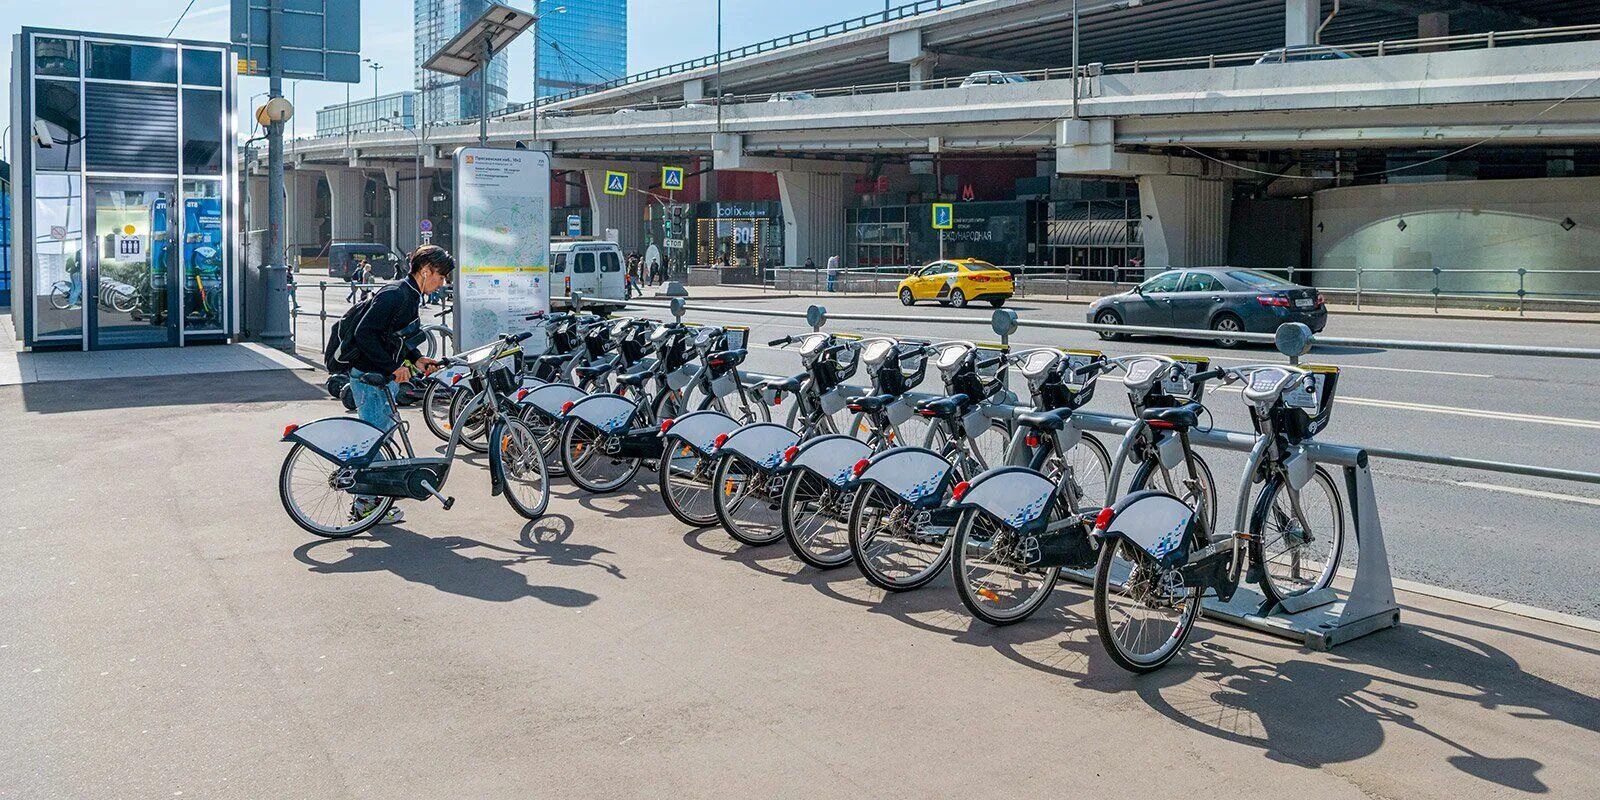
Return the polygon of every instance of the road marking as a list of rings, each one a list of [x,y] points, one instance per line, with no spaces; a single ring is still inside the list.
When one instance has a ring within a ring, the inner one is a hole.
[[[1345,396],[1337,398],[1336,402],[1394,409],[1425,412],[1506,421],[1512,421],[1600,430],[1600,421],[1565,418],[1500,411],[1464,408]]]
[[[1455,481],[1456,485],[1464,487],[1495,491],[1543,499],[1563,501],[1600,507],[1600,498],[1589,497],[1525,488],[1470,481]]]
[[[1480,378],[1494,378],[1498,376],[1488,374],[1406,368],[1399,368],[1368,365],[1360,365],[1340,364],[1328,361],[1318,360],[1314,363],[1325,364],[1337,367],[1342,370],[1347,369],[1369,370],[1457,377]],[[1237,361],[1255,363],[1262,363],[1263,359],[1255,359],[1227,356],[1211,356],[1212,360],[1225,361]]]

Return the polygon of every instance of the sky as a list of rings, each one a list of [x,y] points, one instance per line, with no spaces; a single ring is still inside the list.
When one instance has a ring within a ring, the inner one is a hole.
[[[165,37],[190,0],[0,0],[0,67],[8,76],[6,102],[0,106],[0,128],[10,123],[9,77],[13,34],[24,26],[47,27]],[[715,52],[716,0],[629,0],[629,73],[637,72]],[[805,0],[801,2],[774,2],[770,0],[723,0],[723,47],[731,48],[882,10],[884,0]],[[377,91],[386,93],[413,86],[413,0],[362,0],[362,54],[384,65],[377,75]],[[182,38],[227,41],[229,34],[229,0],[196,0],[173,35]],[[303,81],[293,88],[296,105],[295,133],[308,136],[315,129],[315,109],[345,101],[346,85]],[[510,49],[510,101],[526,101],[532,94],[532,38],[525,36]],[[259,104],[266,89],[266,79],[240,79],[240,107]],[[374,88],[372,70],[363,70],[364,83],[347,85],[352,97],[372,96]],[[531,8],[534,0],[501,0],[514,7]],[[897,6],[910,0],[891,0]]]

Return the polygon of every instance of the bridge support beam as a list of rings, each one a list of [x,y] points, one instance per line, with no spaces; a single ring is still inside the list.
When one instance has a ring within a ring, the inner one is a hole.
[[[784,251],[786,264],[792,266],[803,265],[808,258],[818,265],[825,265],[829,256],[843,256],[845,244],[844,219],[846,200],[846,177],[842,174],[781,170],[777,174],[784,224]]]
[[[584,169],[585,183],[587,187],[592,217],[593,235],[604,239],[608,229],[616,229],[617,241],[625,252],[643,251],[642,225],[646,207],[650,201],[649,196],[642,188],[653,176],[643,172],[629,172],[629,192],[622,196],[609,195],[604,193],[606,169]]]
[[[888,54],[890,63],[901,63],[909,65],[908,79],[911,83],[914,90],[922,88],[921,83],[932,78],[933,67],[937,56],[924,48],[920,29],[911,29],[890,34],[888,45]]]
[[[1230,182],[1218,179],[1179,175],[1139,175],[1138,180],[1141,210],[1145,218],[1142,227],[1146,267],[1155,270],[1173,267],[1219,266],[1225,264],[1228,255],[1227,232],[1231,202]]]
[[[1315,43],[1317,29],[1321,22],[1321,0],[1285,0],[1286,11],[1285,26],[1285,45],[1291,47]]]
[[[325,171],[329,185],[331,205],[331,241],[336,242],[364,241],[365,237],[364,199],[367,177],[364,171],[352,169],[330,169]]]
[[[289,210],[289,233],[285,240],[290,265],[296,263],[303,247],[314,247],[320,248],[327,244],[321,232],[322,216],[319,212],[319,186],[324,177],[321,171],[313,169],[297,169],[287,173],[286,186],[286,203]]]
[[[1418,14],[1417,20],[1417,38],[1434,38],[1450,36],[1450,13],[1437,11]],[[1442,52],[1448,50],[1448,46],[1442,45],[1427,45],[1418,48],[1418,52]]]

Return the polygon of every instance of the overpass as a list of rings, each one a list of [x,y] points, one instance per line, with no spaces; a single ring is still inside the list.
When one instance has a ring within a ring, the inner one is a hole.
[[[614,199],[593,189],[605,168],[633,172],[635,187],[652,187],[659,163],[691,163],[705,174],[698,199],[715,199],[716,176],[739,172],[773,173],[782,210],[785,261],[793,264],[842,252],[850,176],[892,177],[898,186],[935,173],[939,159],[1033,158],[1039,176],[1118,178],[1137,183],[1143,219],[1143,261],[1149,266],[1226,260],[1232,183],[1273,176],[1310,194],[1351,171],[1341,153],[1461,150],[1483,147],[1584,148],[1600,145],[1600,17],[1600,10],[1577,11],[1564,3],[1345,2],[1324,33],[1402,34],[1395,11],[1449,14],[1452,22],[1567,22],[1595,18],[1582,25],[1514,31],[1452,32],[1445,36],[1413,36],[1340,44],[1353,57],[1301,63],[1254,63],[1264,49],[1314,36],[1314,3],[1297,0],[1150,0],[1144,3],[1084,1],[1083,52],[1151,56],[1127,61],[1091,61],[1022,71],[1028,83],[965,86],[937,71],[949,67],[952,41],[994,55],[987,65],[1010,67],[1032,39],[1059,33],[1065,4],[1018,0],[944,0],[945,8],[724,62],[723,87],[751,90],[708,103],[692,82],[705,79],[698,66],[551,102],[534,121],[528,108],[491,120],[490,140],[497,145],[549,148],[565,177],[554,204],[588,208],[591,232],[616,228],[625,247],[641,250],[647,238],[639,226],[653,198],[645,192]],[[398,221],[417,215],[400,186],[414,171],[420,141],[425,170],[443,170],[449,150],[477,141],[475,123],[295,141],[289,152],[304,193],[324,174],[330,194],[327,239],[359,238],[361,191],[381,169],[392,203],[387,240],[410,244]],[[803,86],[812,97],[769,103],[764,92]],[[833,75],[886,82],[824,87],[818,83]],[[1140,37],[1174,35],[1159,51],[1139,50]],[[1210,38],[1197,15],[1227,29]],[[1041,42],[1034,51],[1046,62],[1060,55]],[[925,71],[901,57],[926,51]],[[877,53],[873,59],[855,60],[856,48]],[[1195,55],[1208,41],[1220,50]]]

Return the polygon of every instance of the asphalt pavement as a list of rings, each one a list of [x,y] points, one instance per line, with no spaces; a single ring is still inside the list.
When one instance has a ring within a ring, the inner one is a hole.
[[[7,553],[0,563],[1,798],[240,797],[936,797],[1073,795],[1138,799],[1167,794],[1421,800],[1541,795],[1571,799],[1600,795],[1600,634],[1402,591],[1403,625],[1324,653],[1207,619],[1168,669],[1140,678],[1119,670],[1101,652],[1085,591],[1065,584],[1034,620],[999,630],[970,620],[944,576],[921,591],[886,597],[849,569],[820,574],[777,548],[743,549],[719,530],[691,530],[673,521],[648,485],[593,498],[558,480],[548,517],[528,524],[489,491],[481,457],[458,464],[446,488],[456,507],[406,502],[408,522],[350,540],[318,540],[292,525],[277,502],[282,426],[339,412],[309,372],[274,371],[0,386],[0,487]],[[1593,570],[1592,548],[1544,554],[1544,566]],[[1391,478],[1379,487],[1386,514],[1396,513],[1411,481]],[[1441,502],[1460,508],[1476,495],[1440,486]],[[1484,540],[1515,540],[1528,532],[1497,527]]]

